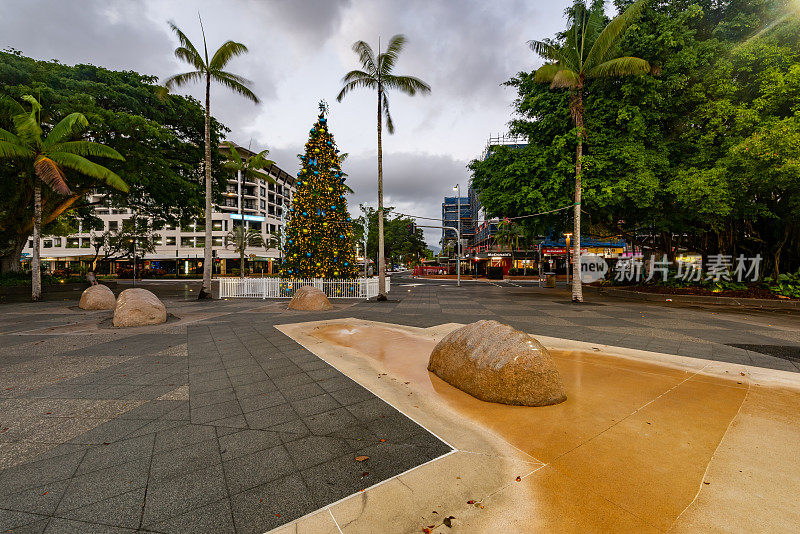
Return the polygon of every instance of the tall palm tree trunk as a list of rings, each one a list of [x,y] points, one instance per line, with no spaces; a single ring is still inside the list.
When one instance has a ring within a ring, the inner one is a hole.
[[[580,255],[581,241],[581,195],[582,191],[581,178],[582,145],[584,136],[582,88],[578,88],[575,97],[575,105],[574,116],[577,129],[575,193],[573,241],[572,290],[572,302],[583,302],[581,275]]]
[[[205,180],[205,233],[203,275],[202,286],[198,296],[199,299],[211,298],[212,253],[212,193],[211,170],[211,150],[210,127],[210,90],[211,78],[209,73],[206,77],[206,95],[204,140],[205,146],[204,160]]]
[[[382,151],[382,111],[381,106],[382,90],[379,84],[378,93],[378,111],[377,115],[378,123],[378,264],[379,286],[377,300],[383,301],[387,299],[386,291],[385,268],[384,241],[384,224],[383,201]]]
[[[34,209],[33,244],[31,267],[32,279],[32,301],[40,301],[42,292],[41,281],[40,254],[40,243],[41,229],[42,209],[41,184],[39,180],[35,178],[34,193]]]
[[[242,243],[240,249],[240,278],[244,279],[245,275],[245,248],[246,244]]]

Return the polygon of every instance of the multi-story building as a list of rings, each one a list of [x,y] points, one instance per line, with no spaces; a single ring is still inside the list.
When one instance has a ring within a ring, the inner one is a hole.
[[[459,205],[460,207],[461,231],[462,242],[466,244],[471,243],[475,235],[476,227],[478,205],[476,196],[470,187],[468,196],[456,197],[445,197],[442,206],[442,226],[457,228],[459,216]],[[456,239],[456,233],[452,230],[443,227],[442,232],[442,244]]]
[[[265,173],[274,181],[246,178],[239,173],[230,178],[221,204],[214,206],[212,213],[212,242],[215,273],[226,274],[239,267],[239,254],[232,248],[225,248],[224,236],[236,225],[242,224],[260,231],[266,240],[277,232],[290,205],[295,191],[295,178],[273,164]],[[132,209],[111,207],[103,204],[103,194],[93,194],[91,200],[97,203],[94,213],[103,223],[95,228],[79,228],[77,233],[65,237],[43,236],[41,244],[42,261],[51,270],[90,261],[96,256],[96,246],[104,232],[119,230],[125,221],[135,217]],[[168,273],[188,274],[202,271],[205,237],[205,228],[201,220],[184,226],[166,225],[154,231],[157,235],[155,251],[138,256],[140,268],[162,269]],[[272,272],[274,260],[279,257],[279,250],[249,247],[245,253],[251,261],[250,265],[256,271]],[[109,262],[108,268],[112,273],[118,268],[132,265],[132,258],[123,258]],[[23,250],[23,258],[29,258],[32,251],[32,239]],[[254,153],[242,147],[236,146],[241,156],[248,157]]]

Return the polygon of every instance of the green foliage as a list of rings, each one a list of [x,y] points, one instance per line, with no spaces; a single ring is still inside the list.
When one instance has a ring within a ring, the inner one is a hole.
[[[91,213],[83,194],[96,189],[109,195],[105,203],[111,206],[135,205],[142,215],[151,215],[172,223],[192,218],[200,213],[204,202],[200,170],[203,157],[203,109],[195,99],[175,95],[166,100],[159,98],[157,78],[128,71],[113,71],[89,65],[70,66],[55,62],[37,61],[13,51],[0,53],[0,95],[19,102],[23,95],[35,95],[43,109],[42,123],[46,132],[60,120],[72,113],[81,113],[89,124],[84,136],[113,149],[125,160],[104,162],[104,166],[120,177],[132,189],[129,194],[106,186],[93,178],[66,170],[65,177],[78,200],[45,190],[43,201],[43,222],[48,225],[63,213],[76,213],[82,219]],[[12,165],[0,163],[0,254],[18,255],[20,246],[29,237],[32,215],[32,185],[19,182],[18,173]],[[215,150],[212,154],[212,170],[216,179],[215,190],[220,193],[224,188],[228,176],[220,168],[220,153]],[[212,118],[212,144],[216,146],[226,129]],[[9,130],[12,126],[7,108],[0,111],[0,127]]]
[[[586,80],[584,107],[587,139],[582,164],[584,230],[599,235],[624,237],[629,243],[670,253],[676,248],[707,254],[762,255],[767,273],[794,271],[800,266],[800,65],[800,21],[781,0],[649,1],[636,23],[623,35],[619,53],[645,59],[654,67],[655,76]],[[484,161],[472,161],[473,182],[489,215],[514,217],[570,205],[570,171],[575,162],[576,135],[570,126],[568,95],[533,82],[537,71],[520,73],[507,83],[518,91],[511,131],[528,137],[530,143],[522,148],[499,147]],[[539,232],[562,232],[570,220],[559,214],[540,217],[530,224]],[[632,2],[622,0],[615,3],[622,10]]]
[[[417,257],[426,258],[431,253],[428,249],[424,239],[423,229],[413,226],[414,220],[404,216],[396,214],[392,216],[386,216],[384,222],[385,254],[388,264],[409,261],[415,262]],[[364,219],[368,220],[367,245],[367,256],[373,259],[377,258],[378,248],[378,212],[374,208],[361,206],[365,213],[354,225],[354,232],[359,238],[359,242],[363,242],[363,231]],[[393,207],[385,207],[385,213],[391,214]]]
[[[783,273],[774,278],[770,277],[765,278],[765,284],[768,289],[777,294],[785,297],[796,298],[800,298],[800,270],[793,274]]]

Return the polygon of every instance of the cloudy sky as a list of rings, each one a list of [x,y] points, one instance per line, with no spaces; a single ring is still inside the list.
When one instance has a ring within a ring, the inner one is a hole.
[[[172,19],[198,47],[201,41],[198,12],[202,15],[210,51],[229,38],[247,45],[250,53],[231,62],[229,70],[249,78],[262,103],[255,105],[220,87],[212,88],[212,113],[232,130],[230,138],[239,144],[269,149],[274,160],[289,173],[297,173],[298,158],[316,116],[318,100],[327,99],[331,108],[329,122],[341,151],[351,154],[345,166],[354,195],[349,199],[352,213],[362,201],[376,205],[376,119],[374,95],[363,89],[349,94],[341,104],[335,101],[343,74],[359,65],[350,45],[359,38],[374,44],[401,32],[409,39],[394,72],[420,77],[433,88],[430,96],[389,95],[396,133],[384,136],[385,202],[406,213],[439,217],[442,199],[459,182],[465,190],[468,180],[467,162],[481,154],[488,137],[506,131],[515,91],[500,85],[519,70],[531,70],[542,62],[525,45],[528,39],[550,37],[565,25],[563,10],[571,0],[246,0],[209,1],[131,0],[27,0],[16,3],[0,17],[0,48],[13,47],[32,57],[130,70],[165,77],[188,69],[171,54],[177,44],[166,23]],[[441,231],[430,230],[425,233],[430,244],[437,244]],[[186,91],[200,98],[201,86]]]

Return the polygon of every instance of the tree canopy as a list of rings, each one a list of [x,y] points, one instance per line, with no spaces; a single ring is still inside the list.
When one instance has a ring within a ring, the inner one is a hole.
[[[43,202],[43,224],[52,224],[61,215],[77,216],[90,225],[91,210],[85,193],[96,191],[108,194],[107,203],[113,206],[133,206],[140,214],[171,222],[201,217],[204,201],[201,171],[203,158],[203,107],[191,97],[173,96],[163,100],[155,77],[128,71],[114,71],[90,65],[67,66],[56,61],[39,61],[23,56],[18,50],[0,51],[0,95],[20,102],[23,95],[32,94],[50,114],[42,119],[45,128],[50,128],[71,113],[82,113],[88,121],[87,138],[112,148],[123,156],[125,161],[103,162],[131,188],[129,193],[118,191],[93,178],[67,171],[66,177],[73,194],[67,197],[51,192],[45,192]],[[0,164],[0,251],[5,269],[11,267],[32,230],[32,187],[20,183],[14,167],[9,164]],[[215,150],[213,154],[213,168],[217,193],[223,190],[227,176],[221,167],[221,155]],[[216,147],[227,129],[213,119],[212,138]],[[9,113],[0,111],[0,129],[11,127]]]
[[[800,264],[800,52],[800,19],[793,4],[779,0],[654,0],[646,4],[639,19],[625,35],[621,45],[623,54],[647,59],[656,75],[631,78],[587,80],[585,87],[586,150],[582,160],[584,227],[597,236],[620,236],[635,244],[672,254],[678,248],[708,254],[761,254],[772,270],[795,270]],[[529,138],[524,148],[496,147],[484,161],[472,161],[473,183],[489,215],[518,216],[562,207],[571,204],[571,179],[577,135],[569,120],[568,94],[555,92],[533,81],[537,71],[519,73],[506,83],[518,91],[511,131]],[[541,232],[563,232],[567,219],[561,213],[527,222]],[[633,2],[617,0],[616,6],[622,10]],[[566,38],[563,34],[554,37],[556,43]]]

